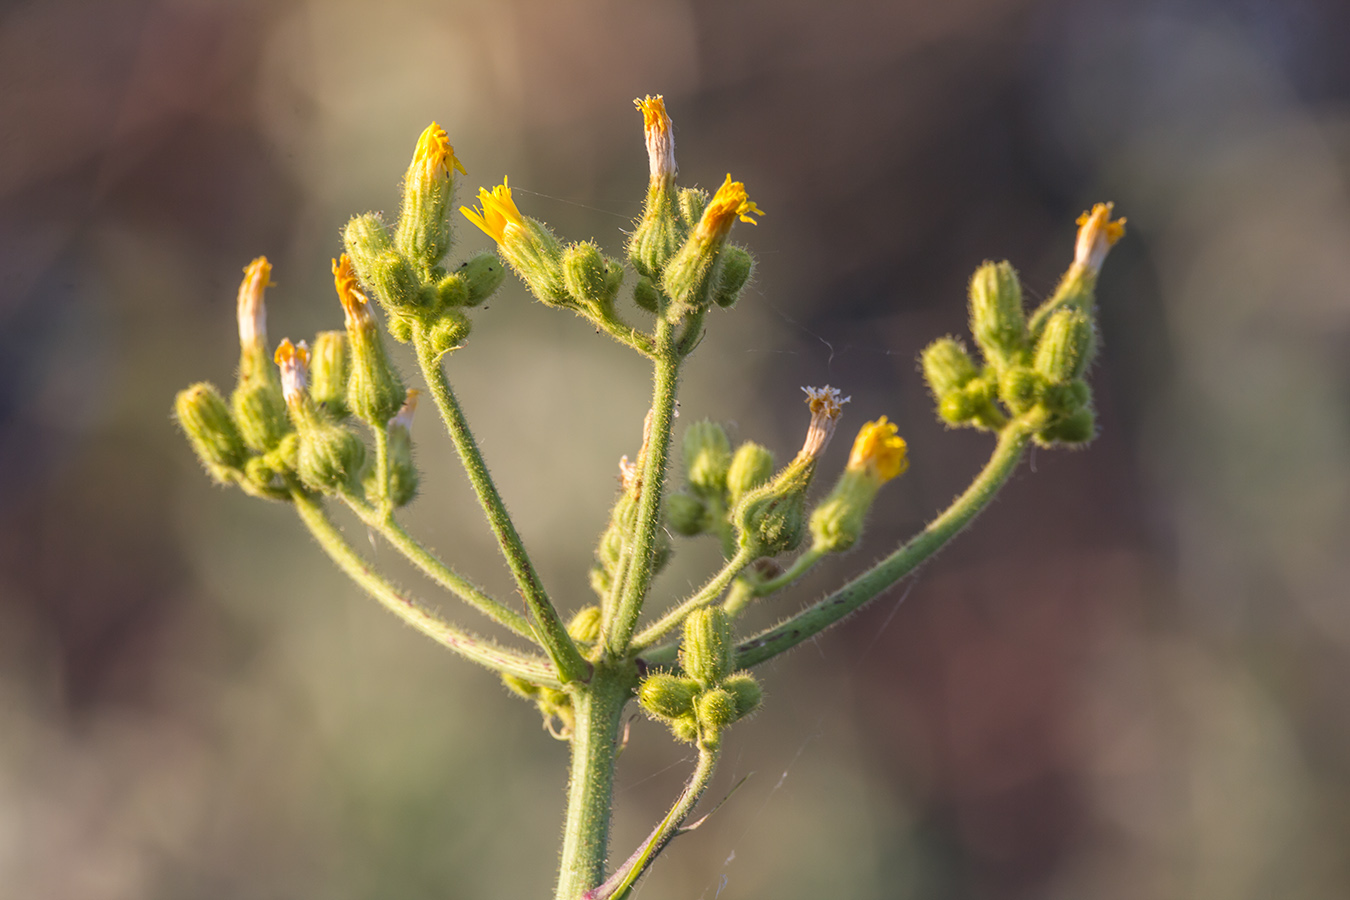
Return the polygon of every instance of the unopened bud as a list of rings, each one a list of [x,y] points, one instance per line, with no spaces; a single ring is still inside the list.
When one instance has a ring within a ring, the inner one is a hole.
[[[1019,279],[1015,270],[1007,261],[998,263],[986,262],[977,269],[969,284],[969,299],[972,334],[988,362],[1001,369],[1014,364],[1027,350],[1027,327]]]
[[[898,436],[896,426],[884,417],[865,424],[857,436],[847,465],[831,494],[813,511],[810,522],[814,548],[821,552],[841,552],[851,548],[861,534],[866,517],[881,486],[904,472],[908,466],[906,442]]]
[[[1057,311],[1050,317],[1036,346],[1034,368],[1051,384],[1066,384],[1083,375],[1095,354],[1096,347],[1095,330],[1091,317],[1080,309],[1065,308]]]
[[[460,266],[457,272],[464,277],[467,289],[466,306],[479,306],[499,288],[505,276],[505,269],[501,260],[495,253],[484,251],[472,257]]]
[[[425,271],[429,271],[448,251],[451,238],[448,212],[455,185],[455,171],[463,174],[465,170],[456,157],[445,131],[433,122],[421,135],[405,178],[403,202],[395,240],[396,248],[402,256]]]
[[[757,710],[762,701],[762,690],[754,676],[746,672],[730,675],[722,684],[722,688],[730,693],[734,697],[737,720],[741,719]]]
[[[384,224],[376,214],[368,213],[350,220],[344,230],[344,248],[362,282],[372,289],[376,298],[389,315],[423,305],[421,282],[408,260],[393,248],[391,239]]]
[[[609,289],[611,281],[607,262],[596,246],[588,241],[569,245],[562,255],[562,275],[567,291],[577,303],[603,310],[611,305],[614,298]]]
[[[638,692],[639,703],[648,713],[662,720],[672,720],[687,716],[693,711],[693,703],[698,690],[697,684],[690,679],[661,672],[655,672],[648,675],[642,682]]]
[[[225,484],[245,465],[248,455],[242,437],[224,400],[212,385],[200,382],[180,392],[175,399],[175,415],[196,454],[214,480]]]
[[[405,399],[405,388],[400,378],[388,360],[379,331],[370,312],[367,298],[357,289],[355,274],[348,256],[344,253],[332,266],[336,289],[345,313],[346,327],[352,363],[348,385],[347,404],[352,413],[374,427],[382,427],[395,415]]]
[[[720,497],[726,487],[727,472],[731,463],[731,448],[725,431],[720,424],[705,420],[692,424],[686,431],[683,443],[683,455],[687,481],[696,493],[706,497]]]
[[[664,508],[667,524],[678,534],[686,536],[695,536],[706,530],[708,513],[704,502],[697,497],[684,493],[673,493],[666,500]]]
[[[324,331],[316,335],[312,353],[310,376],[310,395],[316,403],[320,403],[337,419],[344,418],[348,413],[346,407],[347,382],[349,371],[349,362],[346,351],[346,334],[339,331]]]
[[[436,358],[460,348],[471,331],[471,320],[459,309],[447,308],[441,312],[426,330],[426,342]]]
[[[696,716],[706,730],[719,731],[738,719],[736,698],[727,690],[715,687],[699,696],[696,703]]]
[[[1095,414],[1091,406],[1083,406],[1057,419],[1036,435],[1036,444],[1045,447],[1060,445],[1080,446],[1093,440],[1096,434]]]
[[[634,289],[634,302],[641,308],[651,313],[659,312],[661,301],[661,296],[657,287],[647,275],[640,275]]]
[[[735,245],[729,245],[723,248],[715,274],[712,295],[713,302],[722,308],[731,308],[737,301],[742,291],[751,278],[754,267],[754,261],[749,252]]]
[[[586,644],[594,644],[600,635],[602,620],[601,607],[594,605],[581,608],[573,617],[567,627],[568,634],[576,641]]]
[[[679,653],[681,664],[687,674],[705,688],[716,686],[731,673],[734,647],[732,625],[727,615],[719,606],[701,608],[691,612],[684,622],[684,634]]]
[[[932,342],[921,354],[921,364],[924,377],[936,401],[940,402],[949,395],[963,388],[978,375],[974,362],[960,342],[950,337],[945,337]]]
[[[709,201],[709,195],[707,191],[697,188],[682,188],[677,191],[676,206],[678,215],[681,222],[686,228],[692,229],[701,219]]]
[[[998,380],[998,394],[1004,403],[1016,416],[1032,409],[1040,399],[1045,383],[1043,377],[1032,369],[1018,365],[1004,370]]]
[[[733,456],[727,472],[726,481],[730,503],[734,506],[744,495],[766,483],[773,476],[774,460],[773,453],[761,445],[751,442],[747,442],[740,445]]]

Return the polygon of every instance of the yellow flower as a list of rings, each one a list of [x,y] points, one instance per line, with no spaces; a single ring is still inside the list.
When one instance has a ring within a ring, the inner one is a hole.
[[[453,169],[463,174],[468,174],[455,155],[454,150],[449,142],[446,132],[434,122],[424,130],[419,138],[413,158],[413,167],[422,166],[429,174],[450,176]]]
[[[368,301],[364,294],[357,288],[357,281],[350,257],[344,253],[340,258],[332,261],[332,270],[334,277],[335,287],[346,316],[346,323],[349,329],[364,327],[373,321],[368,306]]]
[[[670,118],[666,111],[662,95],[648,96],[634,100],[635,106],[643,114],[645,138],[649,158],[650,176],[653,181],[672,179],[677,169],[674,156],[674,144]]]
[[[1111,220],[1113,203],[1096,203],[1091,210],[1082,214],[1076,222],[1079,228],[1075,252],[1075,262],[1091,269],[1094,273],[1099,271],[1110,247],[1124,235],[1126,219]]]
[[[898,436],[898,428],[884,416],[877,420],[866,423],[860,430],[853,446],[847,466],[850,470],[867,473],[878,485],[883,484],[903,473],[908,467],[906,442]]]
[[[699,235],[705,240],[720,239],[725,237],[736,219],[751,224],[757,224],[750,214],[762,215],[763,211],[759,209],[755,203],[749,200],[743,182],[733,182],[729,173],[724,182],[719,188],[706,208],[698,226]]]
[[[244,269],[245,275],[238,292],[237,313],[241,346],[246,348],[266,344],[266,313],[264,301],[264,289],[271,285],[270,278],[272,267],[266,257],[261,256],[256,258]]]
[[[489,191],[485,188],[480,188],[478,198],[482,209],[461,207],[460,211],[474,224],[499,243],[503,242],[507,229],[511,227],[520,228],[525,227],[524,219],[514,203],[508,181],[505,177],[503,183]]]

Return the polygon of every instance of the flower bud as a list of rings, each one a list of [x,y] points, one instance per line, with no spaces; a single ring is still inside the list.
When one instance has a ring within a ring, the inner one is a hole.
[[[1051,315],[1037,344],[1034,363],[1036,371],[1051,384],[1066,384],[1083,375],[1095,354],[1096,346],[1095,331],[1091,316],[1078,309],[1064,308]]]
[[[562,262],[562,274],[567,291],[578,304],[590,307],[603,315],[612,315],[612,305],[622,278],[622,267],[614,261],[606,259],[595,245],[589,242],[581,242],[570,245],[564,252]],[[613,277],[617,271],[618,278]]]
[[[602,614],[599,606],[591,605],[582,608],[573,617],[567,627],[568,634],[576,641],[585,644],[594,644],[599,637],[602,623]]]
[[[505,276],[505,269],[500,258],[490,251],[483,251],[472,257],[460,266],[457,272],[463,276],[467,289],[466,305],[471,307],[480,305],[499,288]]]
[[[963,345],[953,337],[943,337],[931,343],[921,354],[921,366],[926,382],[936,401],[940,402],[949,395],[964,388],[978,373],[974,363]]]
[[[398,411],[405,399],[405,388],[398,374],[389,362],[366,298],[357,288],[350,257],[344,254],[332,266],[336,289],[344,310],[346,327],[352,362],[347,395],[347,404],[352,413],[375,428],[383,427]]]
[[[727,689],[715,688],[700,695],[696,702],[696,717],[706,731],[720,731],[737,719],[737,700]]]
[[[175,415],[196,454],[214,480],[220,483],[229,483],[246,463],[248,455],[243,440],[224,400],[213,386],[207,383],[198,383],[180,392],[175,399]]]
[[[673,736],[678,740],[685,743],[694,743],[700,739],[700,729],[696,719],[692,713],[669,722]]]
[[[471,331],[471,320],[459,309],[447,308],[442,311],[426,329],[426,342],[437,358],[460,348]]]
[[[310,394],[316,403],[320,403],[336,420],[347,417],[346,400],[349,362],[346,351],[345,333],[338,331],[324,331],[315,336],[310,373]]]
[[[422,305],[421,282],[409,261],[394,249],[388,231],[377,214],[368,213],[350,220],[344,230],[344,246],[361,281],[370,288],[381,305],[390,315]]]
[[[744,495],[767,482],[773,474],[774,460],[772,452],[760,445],[752,442],[745,442],[736,449],[727,472],[726,483],[730,502],[733,506],[739,502]]]
[[[706,530],[708,511],[703,501],[697,497],[684,493],[673,493],[666,500],[664,509],[667,523],[674,532],[686,536],[695,536]]]
[[[1000,370],[1015,363],[1027,350],[1027,327],[1018,275],[1010,264],[1005,261],[998,263],[986,262],[977,269],[969,284],[969,297],[972,334],[988,362]]]
[[[906,443],[897,434],[897,427],[883,418],[865,424],[857,436],[847,465],[831,494],[813,511],[810,522],[815,549],[820,552],[841,552],[851,548],[861,534],[865,518],[880,487],[905,471],[908,466]]]
[[[691,229],[700,222],[709,201],[709,195],[707,191],[697,188],[682,188],[677,191],[676,200],[677,213],[680,221],[685,227]]]
[[[1082,445],[1092,441],[1096,434],[1095,414],[1091,406],[1082,406],[1070,413],[1055,419],[1052,423],[1036,435],[1036,443],[1044,448],[1058,445]]]
[[[706,420],[692,424],[686,431],[683,443],[683,455],[687,481],[697,494],[707,497],[720,497],[726,487],[726,479],[731,460],[730,444],[724,429],[719,424]]]
[[[693,703],[698,690],[697,685],[690,679],[661,672],[653,672],[643,679],[638,692],[638,702],[650,714],[662,720],[672,720],[687,716],[693,711]]]
[[[647,275],[640,275],[634,289],[634,302],[641,308],[651,313],[659,313],[661,302],[661,296],[657,287]]]
[[[734,643],[731,623],[725,612],[718,606],[699,608],[688,615],[684,623],[684,634],[679,653],[682,667],[687,674],[706,689],[718,684],[732,672]]]
[[[549,305],[567,305],[571,299],[562,277],[562,246],[549,229],[536,220],[522,216],[515,204],[506,180],[491,191],[480,187],[479,198],[481,209],[461,207],[461,213],[496,241],[503,257],[528,286],[536,298]]]
[[[709,299],[710,277],[731,228],[736,220],[754,224],[753,215],[762,215],[762,211],[749,199],[742,182],[732,182],[729,174],[723,184],[704,210],[702,216],[683,245],[666,266],[662,278],[662,287],[673,302],[667,314],[675,319],[681,318],[688,312],[705,306]]]
[[[1042,376],[1033,370],[1021,365],[1005,369],[999,377],[998,384],[999,397],[1014,415],[1019,415],[1029,410],[1039,402],[1045,384]]]
[[[414,462],[411,432],[411,426],[420,391],[407,389],[405,402],[397,414],[388,422],[388,456],[389,482],[388,486],[389,500],[396,509],[410,504],[418,492],[420,477]]]
[[[735,701],[736,719],[741,719],[757,710],[762,701],[762,690],[755,677],[747,672],[741,672],[730,676],[722,683],[721,687],[732,695]]]
[[[444,257],[449,248],[451,237],[448,212],[455,185],[455,170],[462,174],[466,171],[456,157],[445,132],[434,121],[420,136],[409,168],[405,177],[403,201],[394,246],[405,259],[427,272]]]
[[[437,281],[434,288],[435,303],[438,308],[448,308],[466,306],[468,298],[468,284],[461,271],[456,271],[445,275]]]
[[[713,302],[722,308],[731,308],[737,301],[742,291],[751,278],[754,267],[754,261],[749,252],[735,245],[729,245],[723,248],[715,274],[712,295]]]

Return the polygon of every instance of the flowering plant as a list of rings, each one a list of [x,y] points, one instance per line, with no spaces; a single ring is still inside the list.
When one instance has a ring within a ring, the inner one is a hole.
[[[476,208],[460,208],[498,247],[450,266],[453,197],[464,168],[435,122],[422,133],[405,178],[401,211],[393,229],[372,212],[351,219],[344,231],[345,251],[332,267],[346,328],[269,350],[264,299],[272,266],[261,256],[246,268],[237,303],[241,353],[238,381],[228,400],[209,384],[192,385],[176,397],[176,417],[211,478],[257,496],[289,504],[335,564],[371,596],[426,636],[498,674],[513,692],[537,706],[551,732],[571,746],[571,768],[557,899],[626,897],[660,852],[685,829],[716,768],[725,729],[757,710],[763,694],[751,669],[827,629],[895,584],[965,527],[1007,481],[1029,446],[1081,445],[1092,439],[1096,426],[1086,373],[1096,349],[1094,285],[1109,248],[1124,232],[1105,203],[1080,217],[1075,256],[1056,291],[1028,316],[1016,271],[1007,262],[982,264],[969,284],[970,326],[979,361],[956,338],[941,338],[923,350],[921,366],[943,421],[994,433],[993,455],[966,490],[915,535],[837,589],[758,634],[740,634],[736,621],[754,601],[788,588],[825,556],[853,548],[880,489],[907,469],[906,443],[885,417],[863,425],[833,489],[809,509],[809,490],[848,399],[833,387],[805,388],[810,418],[801,450],[779,469],[770,450],[750,441],[733,448],[724,428],[710,421],[695,422],[683,432],[683,490],[668,491],[677,388],[681,370],[696,349],[710,309],[733,307],[755,271],[752,254],[728,240],[734,226],[764,214],[730,174],[714,194],[677,185],[673,135],[663,98],[636,100],[644,125],[651,174],[643,214],[627,241],[627,261],[635,276],[620,302],[628,269],[591,242],[564,243],[543,223],[520,212],[508,183],[478,191]],[[590,568],[594,600],[564,617],[530,561],[456,398],[443,363],[471,333],[470,312],[499,288],[509,267],[543,304],[570,310],[652,363],[653,400],[635,458],[620,461],[621,488]],[[391,365],[370,297],[381,307],[388,336],[413,346],[421,376],[453,442],[523,598],[523,611],[487,594],[403,529],[396,512],[416,498],[420,475],[413,461],[410,424],[420,397]],[[632,700],[698,752],[695,770],[668,813],[618,866],[607,865],[614,767],[623,708]],[[345,506],[434,582],[492,621],[515,645],[478,635],[449,622],[394,586],[348,543],[328,514],[333,503]],[[645,615],[652,579],[673,553],[671,534],[717,538],[724,562],[700,589],[655,616]]]

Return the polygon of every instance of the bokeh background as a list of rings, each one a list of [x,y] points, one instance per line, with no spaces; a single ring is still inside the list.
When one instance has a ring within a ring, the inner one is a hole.
[[[232,305],[242,265],[262,253],[275,263],[270,333],[298,338],[341,322],[327,270],[347,215],[393,208],[415,137],[432,118],[447,128],[474,186],[510,177],[524,211],[618,253],[646,186],[637,95],[663,93],[675,121],[682,182],[715,187],[730,170],[768,214],[736,234],[760,259],[759,278],[734,312],[714,314],[684,386],[682,423],[710,416],[788,456],[804,431],[801,385],[831,383],[853,396],[843,431],[883,413],[902,423],[913,466],[886,494],[863,546],[751,620],[765,623],[888,550],[962,488],[990,450],[988,436],[939,428],[914,365],[930,339],[964,329],[964,282],[984,258],[1011,258],[1033,298],[1049,293],[1071,255],[1075,216],[1095,200],[1114,199],[1130,230],[1108,260],[1099,297],[1105,349],[1095,374],[1102,435],[1086,452],[1037,452],[971,532],[862,615],[766,668],[767,709],[733,731],[715,795],[750,777],[706,825],[673,845],[639,895],[654,898],[1340,898],[1350,895],[1350,589],[1350,6],[1336,0],[709,2],[29,0],[0,11],[0,897],[72,900],[550,896],[563,805],[565,750],[491,677],[396,623],[328,566],[287,509],[210,487],[167,415],[175,390],[203,378],[229,389],[236,355]],[[635,452],[648,393],[646,366],[572,317],[543,309],[510,281],[448,366],[547,584],[570,610],[588,601],[585,569],[615,489],[618,456]],[[407,516],[417,531],[480,582],[505,595],[512,587],[436,420],[415,423],[426,490]],[[660,729],[638,718],[619,770],[614,856],[624,857],[675,797],[691,761]],[[710,544],[691,542],[657,588],[667,598],[699,582],[715,559]],[[432,593],[348,522],[351,537],[411,586]],[[848,439],[831,448],[824,471],[843,465]],[[457,253],[488,245],[466,226]]]

